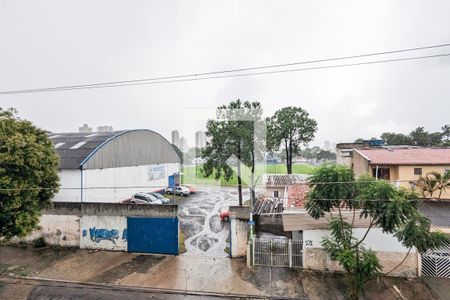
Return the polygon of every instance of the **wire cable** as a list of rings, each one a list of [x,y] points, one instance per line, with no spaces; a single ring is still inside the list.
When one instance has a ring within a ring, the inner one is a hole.
[[[310,182],[306,181],[290,185],[288,186],[305,185],[309,185],[314,186],[314,185],[337,184],[356,184],[373,183],[377,180],[362,180],[360,181],[347,181],[325,182]],[[78,190],[82,187],[35,187],[1,188],[0,186],[0,191],[9,191],[32,190]],[[161,185],[157,186],[149,185],[144,185],[142,186],[103,186],[87,187],[83,187],[83,190],[108,189],[130,189],[139,188],[143,189],[146,188],[157,188],[164,189]],[[404,180],[389,180],[379,179],[386,182],[395,183],[413,183],[418,182],[418,179]],[[209,186],[226,187],[237,187],[237,184],[229,183],[231,184],[223,184],[217,185],[212,183],[210,184],[203,184],[197,185],[200,187],[204,186],[211,187]],[[266,187],[266,184],[256,184],[255,187]],[[182,185],[192,185],[189,183],[185,183]],[[267,187],[271,188],[274,186],[269,186]]]
[[[89,89],[113,87],[142,85],[168,83],[173,82],[184,82],[211,79],[225,78],[283,73],[344,67],[402,61],[435,58],[449,56],[450,53],[412,57],[383,60],[335,65],[322,66],[307,68],[301,68],[282,70],[277,70],[239,74],[235,74],[212,76],[213,75],[257,70],[273,68],[277,68],[308,64],[318,63],[359,58],[399,53],[444,47],[449,47],[450,43],[437,45],[396,50],[365,54],[341,57],[304,61],[291,63],[270,65],[226,70],[180,75],[158,77],[143,79],[94,83],[90,84],[70,85],[55,87],[16,90],[4,91],[0,91],[0,95],[5,95],[31,93],[52,92],[83,89]]]

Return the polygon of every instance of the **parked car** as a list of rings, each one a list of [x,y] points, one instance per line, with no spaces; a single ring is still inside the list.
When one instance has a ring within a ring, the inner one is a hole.
[[[189,189],[191,195],[192,194],[193,194],[197,192],[196,188],[194,187],[196,186],[190,185],[182,185],[185,187]]]
[[[163,202],[161,200],[150,194],[144,193],[135,193],[129,201],[129,203],[140,204],[163,204]]]
[[[175,194],[177,195],[186,196],[190,195],[190,190],[187,188],[182,186],[178,186],[176,187],[175,188]],[[168,187],[166,190],[166,193],[169,194],[173,194],[174,192],[172,187]]]
[[[165,204],[170,203],[170,199],[169,199],[165,197],[159,193],[155,192],[150,192],[152,193],[148,193],[151,195],[162,201],[164,205]]]
[[[228,222],[230,219],[230,211],[227,209],[222,209],[220,210],[219,211],[219,216],[220,220],[224,222]]]

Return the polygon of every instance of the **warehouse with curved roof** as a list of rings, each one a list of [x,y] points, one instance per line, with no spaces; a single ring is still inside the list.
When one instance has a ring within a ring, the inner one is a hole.
[[[167,177],[180,171],[180,158],[171,144],[162,136],[154,131],[142,129],[140,130],[127,130],[107,132],[83,133],[51,133],[49,136],[60,158],[59,169],[61,186],[60,191],[55,197],[54,201],[107,202],[118,202],[126,199],[136,192],[147,192],[161,189],[167,186]]]

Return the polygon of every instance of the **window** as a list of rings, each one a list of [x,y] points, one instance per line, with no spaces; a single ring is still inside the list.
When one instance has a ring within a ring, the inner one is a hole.
[[[390,180],[390,168],[382,167],[377,168],[372,168],[372,176],[378,179]]]
[[[414,175],[422,175],[422,168],[414,168]]]
[[[280,197],[279,196],[279,191],[274,191],[273,193],[273,197],[276,198]]]

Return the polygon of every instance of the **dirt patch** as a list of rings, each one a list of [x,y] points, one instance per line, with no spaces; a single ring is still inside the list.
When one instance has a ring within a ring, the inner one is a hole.
[[[161,262],[166,256],[146,255],[140,255],[131,259],[131,260],[117,266],[91,279],[91,281],[101,283],[105,283],[114,284],[119,280],[133,273],[145,273],[151,268]]]

